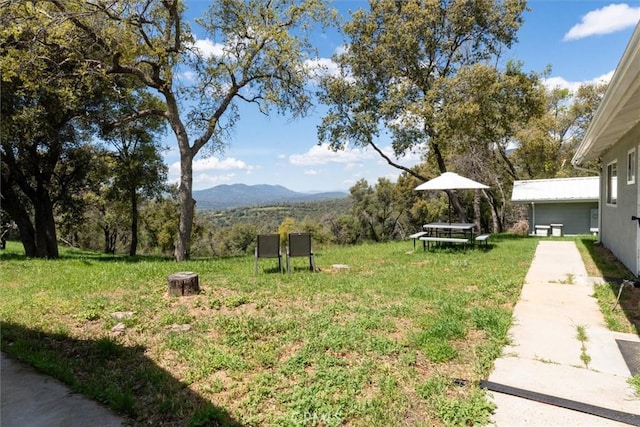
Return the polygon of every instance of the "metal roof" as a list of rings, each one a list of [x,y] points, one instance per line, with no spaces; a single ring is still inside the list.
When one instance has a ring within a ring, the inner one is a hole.
[[[572,160],[573,165],[578,166],[592,160],[598,159],[625,134],[640,122],[640,22],[639,22],[616,69],[603,98]]]
[[[557,178],[553,179],[525,180],[515,181],[513,186],[512,199],[513,202],[524,203],[537,202],[541,203],[562,202],[599,201],[599,177],[595,176],[593,177]]]

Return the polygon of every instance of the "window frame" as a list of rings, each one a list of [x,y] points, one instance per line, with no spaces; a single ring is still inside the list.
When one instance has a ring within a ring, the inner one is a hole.
[[[626,180],[628,185],[635,184],[636,180],[637,162],[636,152],[636,148],[634,147],[627,152],[627,176]]]
[[[606,169],[606,182],[605,186],[606,198],[606,204],[610,206],[617,206],[618,180],[618,176],[617,165],[619,161],[615,160],[607,164]],[[611,174],[615,170],[615,175]],[[611,181],[615,178],[615,182]]]

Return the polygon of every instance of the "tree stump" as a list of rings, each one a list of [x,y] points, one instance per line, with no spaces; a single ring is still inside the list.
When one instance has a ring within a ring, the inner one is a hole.
[[[184,296],[198,294],[200,289],[199,288],[198,275],[192,272],[179,272],[168,276],[167,280],[168,282],[168,294],[171,296]]]

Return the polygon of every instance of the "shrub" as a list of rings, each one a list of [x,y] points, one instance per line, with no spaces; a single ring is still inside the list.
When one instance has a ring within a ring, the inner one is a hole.
[[[509,229],[509,233],[514,234],[520,236],[527,236],[529,233],[529,225],[528,221],[524,220],[521,220],[517,222]]]

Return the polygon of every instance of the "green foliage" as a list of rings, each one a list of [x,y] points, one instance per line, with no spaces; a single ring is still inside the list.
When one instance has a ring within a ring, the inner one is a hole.
[[[425,382],[419,385],[416,390],[419,396],[427,401],[431,409],[436,412],[443,423],[448,426],[475,425],[485,425],[489,422],[489,418],[495,407],[487,398],[483,390],[474,389],[470,395],[465,395],[464,398],[455,396],[456,391],[455,388],[458,387],[452,379],[442,375],[435,375]]]
[[[508,329],[511,323],[511,313],[506,309],[498,307],[474,307],[471,311],[471,316],[474,326],[487,332],[489,336],[501,343],[506,344],[507,334]]]
[[[485,223],[496,224],[494,231],[501,231],[503,218],[499,211],[506,202],[505,196],[516,173],[505,151],[518,129],[539,114],[542,100],[538,75],[521,72],[519,63],[508,63],[502,70],[493,65],[503,50],[514,43],[526,5],[524,1],[504,2],[486,0],[467,3],[382,0],[371,4],[369,9],[358,9],[344,25],[348,47],[334,58],[342,73],[325,78],[321,83],[321,100],[330,107],[319,128],[319,138],[335,149],[342,149],[348,144],[359,146],[373,146],[389,164],[423,181],[450,169],[498,188],[486,193],[487,210]],[[398,158],[410,152],[424,153],[429,167],[425,170],[404,168],[378,147],[378,139],[385,129],[391,131],[394,154]],[[461,220],[469,216],[456,193],[451,193],[452,206]],[[424,215],[424,211],[416,210],[416,216]],[[415,216],[412,220],[413,230],[417,224]]]
[[[424,340],[420,340],[420,347],[427,358],[433,362],[438,363],[446,362],[454,359],[458,357],[458,353],[454,346],[450,342],[443,338],[433,337],[429,337],[425,335]]]
[[[452,385],[452,381],[448,378],[441,375],[434,375],[422,384],[419,384],[416,390],[419,396],[424,399],[428,400],[432,400],[444,395],[448,389]]]
[[[86,59],[100,53],[102,46],[96,39],[98,33],[89,33],[64,17],[64,9],[84,5],[71,2],[10,2],[3,3],[2,14],[0,72],[2,76],[2,114],[3,206],[18,225],[25,250],[31,256],[57,258],[57,226],[62,225],[62,237],[72,244],[91,241],[86,235],[85,212],[88,207],[95,210],[90,216],[102,237],[93,241],[104,242],[104,251],[115,252],[115,245],[122,233],[118,218],[126,218],[131,208],[123,216],[114,198],[115,191],[106,191],[110,178],[113,188],[121,191],[126,184],[141,190],[139,178],[147,176],[156,182],[163,180],[161,159],[156,155],[154,171],[150,174],[144,171],[152,162],[148,153],[134,165],[121,155],[114,161],[94,144],[97,137],[104,137],[107,128],[113,133],[133,132],[124,129],[136,129],[138,136],[155,129],[152,121],[136,122],[136,111],[158,105],[157,99],[148,92],[140,92],[140,82],[106,73],[106,68],[95,69]],[[103,173],[107,169],[116,170],[123,167],[133,168],[135,173],[122,179]],[[96,20],[89,28],[95,29],[99,26]],[[128,241],[135,244],[135,236]]]
[[[490,422],[490,417],[496,406],[488,400],[483,390],[475,389],[470,396],[460,397],[446,397],[441,395],[434,399],[431,407],[437,412],[438,416],[446,426],[475,425],[486,425]]]
[[[638,374],[628,379],[629,384],[633,387],[635,391],[635,395],[640,398],[640,374]]]
[[[141,239],[147,248],[160,250],[161,254],[168,254],[172,252],[174,248],[174,243],[177,236],[179,212],[179,205],[175,193],[167,197],[158,197],[144,204],[142,208],[142,223],[143,227]]]
[[[594,295],[604,316],[606,325],[611,330],[628,333],[640,333],[640,318],[637,314],[638,310],[637,302],[640,294],[640,290],[628,287],[621,292],[619,301],[618,296],[622,279],[633,279],[634,275],[607,249],[603,245],[595,243],[595,238],[589,237],[576,241],[589,275],[615,278],[619,280],[594,285]]]
[[[166,186],[167,168],[163,163],[157,139],[165,129],[165,122],[157,116],[148,116],[140,119],[135,122],[128,122],[106,132],[103,138],[113,146],[114,150],[110,173],[107,178],[104,191],[106,198],[105,202],[115,204],[119,202],[126,205],[126,214],[120,216],[128,219],[128,233],[130,240],[129,255],[136,256],[138,244],[138,226],[140,205],[147,199],[160,196]],[[150,108],[159,105],[157,100],[148,96],[144,96],[138,99],[132,98],[127,100],[127,107],[134,111],[140,110],[146,107]],[[115,245],[108,252],[115,253]]]
[[[226,45],[222,54],[208,54],[195,47],[195,37],[183,20],[184,8],[182,2],[153,2],[137,1],[112,5],[79,3],[76,8],[89,13],[77,13],[72,4],[58,3],[58,15],[63,17],[73,14],[74,19],[66,21],[91,37],[99,51],[87,57],[87,63],[112,75],[135,79],[144,86],[159,93],[166,105],[134,113],[138,118],[152,114],[167,119],[180,147],[181,183],[179,187],[180,217],[174,255],[177,261],[185,261],[190,257],[194,209],[192,200],[193,158],[207,145],[212,153],[223,146],[239,116],[239,102],[253,104],[262,112],[292,113],[293,117],[302,115],[311,107],[310,96],[306,88],[313,71],[304,62],[314,54],[308,34],[315,25],[322,26],[330,24],[336,16],[323,0],[308,0],[293,3],[283,0],[270,2],[230,0],[212,2],[204,15],[196,20],[206,36]],[[192,72],[193,79],[173,79],[178,70]]]
[[[336,217],[331,217],[326,219],[326,223],[330,229],[332,236],[332,242],[340,244],[354,244],[358,242],[363,234],[362,230],[358,221],[354,216],[347,214],[343,214]]]
[[[574,92],[568,89],[557,88],[549,89],[543,94],[546,107],[545,113],[531,120],[518,132],[517,137],[519,143],[517,149],[513,153],[513,161],[521,177],[526,179],[574,176],[580,173],[570,166],[570,162],[576,148],[592,118],[607,88],[607,84],[595,83],[583,84]]]
[[[247,254],[249,250],[255,242],[258,231],[258,226],[256,225],[243,222],[239,222],[234,224],[229,228],[221,231],[216,238],[219,249],[213,253],[224,255],[238,255]]]
[[[358,219],[363,235],[374,241],[387,241],[397,236],[398,232],[399,220],[403,212],[402,206],[399,202],[400,197],[396,185],[384,178],[379,178],[378,183],[373,187],[369,186],[366,180],[362,179],[357,182],[350,190],[351,196],[353,202],[351,210],[354,217]]]
[[[287,246],[288,238],[288,234],[294,232],[300,232],[302,231],[299,226],[297,222],[294,218],[286,217],[281,223],[278,228],[278,233],[280,236],[280,243],[283,248]]]
[[[224,210],[203,210],[198,212],[198,216],[204,221],[211,224],[210,228],[217,229],[227,228],[238,222],[254,224],[263,232],[275,230],[285,217],[290,217],[300,222],[308,218],[313,221],[322,222],[322,219],[338,213],[347,212],[351,204],[351,200],[346,198],[332,200],[274,205],[275,206],[261,206],[237,208]]]
[[[221,426],[227,425],[227,415],[222,411],[210,403],[198,408],[187,424],[190,427],[202,427],[215,425],[216,426],[220,425]]]

